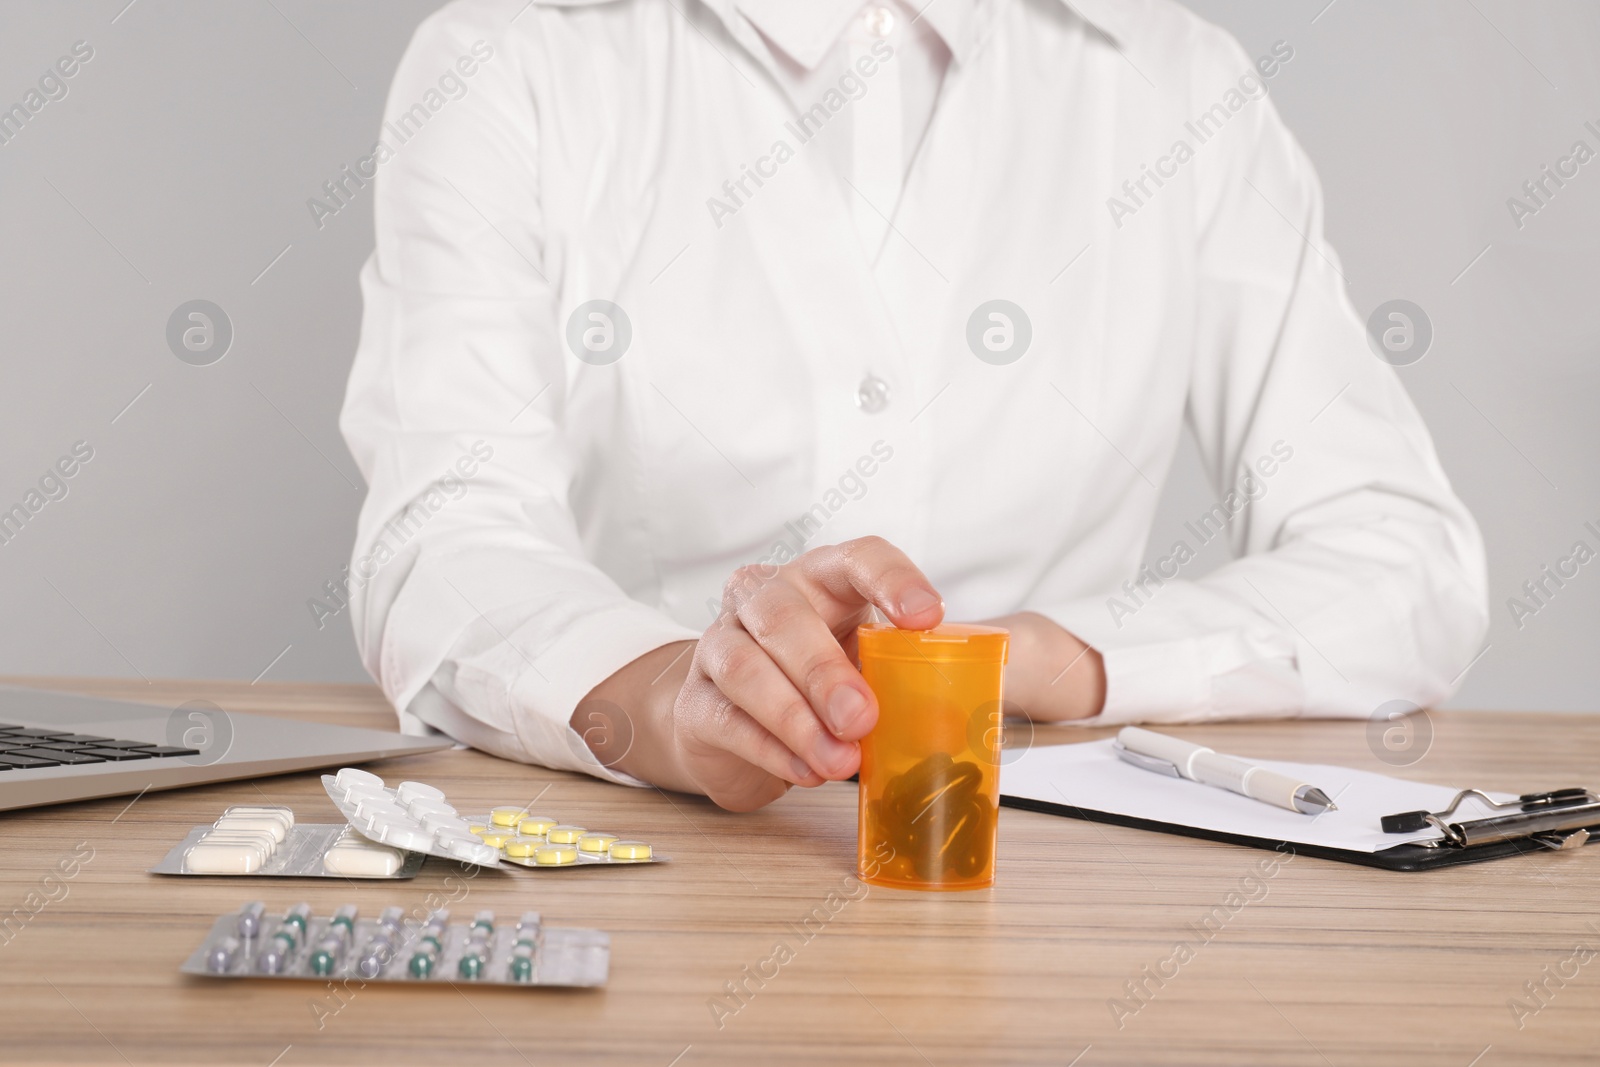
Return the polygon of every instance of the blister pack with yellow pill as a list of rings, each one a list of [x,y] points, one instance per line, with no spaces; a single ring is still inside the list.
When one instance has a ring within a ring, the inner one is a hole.
[[[182,973],[213,978],[262,978],[369,983],[454,984],[509,986],[599,987],[608,980],[610,940],[600,929],[547,927],[537,912],[524,912],[516,920],[501,920],[490,910],[479,911],[469,920],[452,921],[449,911],[384,907],[375,918],[363,918],[355,904],[344,905],[328,916],[314,916],[308,904],[296,904],[279,917],[270,916],[259,900],[215,919],[205,939],[179,968]]]
[[[648,865],[667,861],[648,843],[596,828],[563,822],[552,815],[527,806],[506,805],[494,807],[486,813],[461,815],[437,787],[417,782],[404,782],[390,789],[379,776],[357,768],[344,768],[334,775],[321,776],[328,795],[357,831],[379,843],[482,866],[558,869]]]
[[[151,873],[179,875],[391,879],[415,878],[425,859],[423,855],[376,842],[355,832],[348,824],[297,824],[292,809],[281,805],[237,805],[227,808],[212,825],[195,827],[151,869]]]

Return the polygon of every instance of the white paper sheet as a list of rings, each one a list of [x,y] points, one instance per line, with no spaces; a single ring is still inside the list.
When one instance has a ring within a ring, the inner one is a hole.
[[[1439,832],[1431,828],[1411,834],[1385,834],[1380,825],[1381,816],[1415,810],[1439,811],[1448,806],[1459,788],[1413,782],[1344,767],[1262,760],[1261,764],[1324,790],[1338,808],[1315,816],[1293,812],[1217,788],[1144,770],[1119,759],[1109,740],[1031,748],[1001,768],[1001,794],[1225,833],[1369,853],[1404,843],[1439,839]],[[1488,814],[1476,801],[1468,801],[1457,815],[1469,819]],[[1499,801],[1511,799],[1511,794],[1489,794]]]

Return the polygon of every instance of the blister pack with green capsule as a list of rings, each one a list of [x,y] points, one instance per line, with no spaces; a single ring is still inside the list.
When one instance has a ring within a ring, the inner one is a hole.
[[[345,905],[326,918],[313,915],[308,904],[297,904],[278,918],[269,917],[260,901],[217,918],[204,941],[179,968],[184,973],[215,978],[253,978],[424,984],[466,983],[503,986],[600,987],[608,980],[610,936],[596,929],[545,926],[536,911],[502,923],[491,910],[478,911],[470,921],[452,921],[449,911],[435,910],[422,917],[391,906],[374,918],[361,918],[356,905]]]

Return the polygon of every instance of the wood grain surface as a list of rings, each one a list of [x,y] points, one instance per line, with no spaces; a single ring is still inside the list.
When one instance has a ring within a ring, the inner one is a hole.
[[[696,798],[630,789],[458,750],[373,764],[387,779],[434,782],[461,806],[538,802],[563,819],[651,840],[673,863],[626,870],[479,873],[431,860],[414,882],[356,883],[287,879],[165,878],[144,873],[188,830],[232,803],[289,803],[303,822],[338,819],[313,773],[0,815],[0,919],[49,890],[50,898],[0,935],[0,1061],[33,1063],[448,1064],[620,1064],[679,1067],[707,1064],[1032,1064],[1497,1065],[1600,1063],[1600,846],[1427,873],[1392,873],[1300,857],[1261,875],[1265,852],[1018,811],[1002,811],[997,887],[958,895],[867,888],[854,881],[855,787],[847,782],[795,793],[758,814],[729,815]],[[373,985],[336,998],[321,984],[193,979],[176,971],[215,915],[261,898],[274,913],[304,899],[320,914],[351,901],[367,912],[454,893],[453,910],[543,911],[547,924],[597,926],[614,937],[610,986],[597,992]],[[1172,732],[1249,756],[1341,763],[1440,783],[1521,791],[1600,782],[1600,716],[1432,713],[1432,746],[1412,766],[1389,768],[1370,751],[1364,723],[1305,722],[1210,725]],[[229,709],[368,726],[393,725],[382,695],[366,686],[10,679],[173,706],[200,697]],[[76,849],[94,852],[72,878],[47,884],[44,877]],[[1034,744],[1093,739],[1105,731],[1039,729]],[[1207,940],[1192,932],[1208,913],[1244,898]]]

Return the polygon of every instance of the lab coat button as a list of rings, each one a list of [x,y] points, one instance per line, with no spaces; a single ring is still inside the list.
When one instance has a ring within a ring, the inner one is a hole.
[[[881,39],[887,38],[892,32],[895,24],[895,15],[887,6],[875,6],[867,10],[863,16],[863,23],[866,31],[874,37]]]
[[[856,404],[866,414],[874,414],[882,411],[887,407],[890,390],[888,384],[876,376],[869,375],[861,381],[856,392]]]

